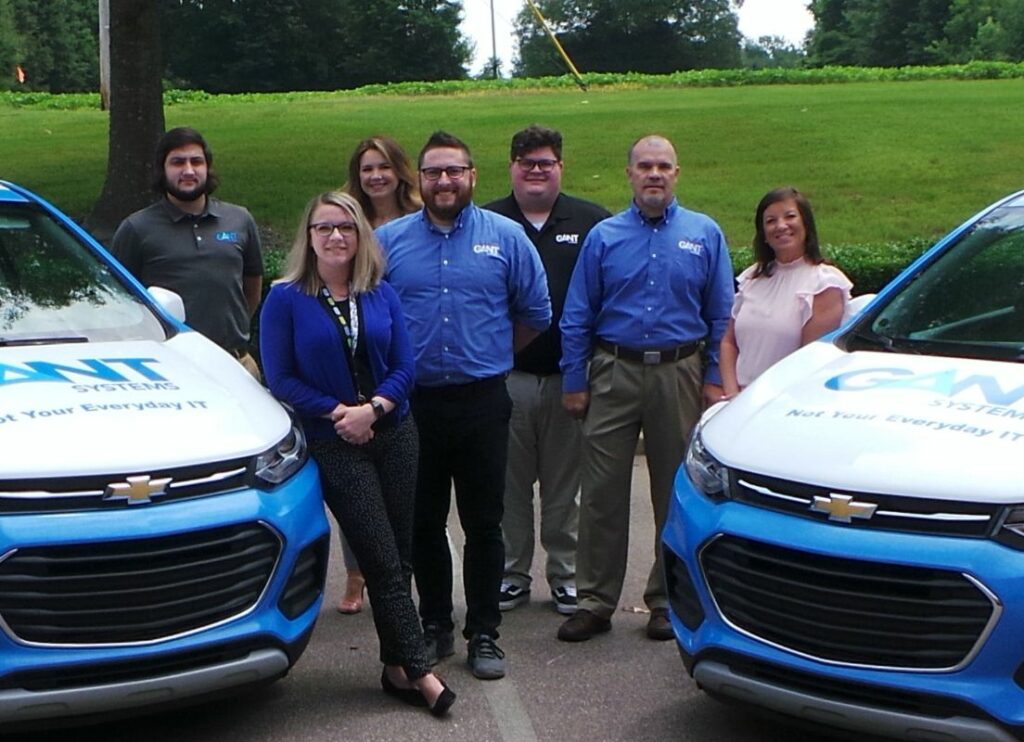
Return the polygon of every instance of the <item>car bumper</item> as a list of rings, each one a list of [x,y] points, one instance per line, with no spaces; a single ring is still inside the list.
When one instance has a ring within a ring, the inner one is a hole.
[[[305,648],[319,612],[330,536],[315,466],[311,463],[273,492],[245,489],[185,501],[108,511],[0,517],[0,558],[32,549],[57,549],[68,546],[103,549],[117,543],[190,536],[218,528],[242,527],[259,531],[277,550],[255,600],[212,623],[141,640],[84,642],[28,640],[0,616],[0,724],[96,715],[173,704],[271,680],[286,673]]]
[[[799,518],[734,502],[715,503],[695,492],[681,469],[663,536],[673,624],[679,648],[693,677],[714,695],[736,700],[819,724],[910,739],[952,739],[1012,739],[1020,736],[1024,720],[1024,652],[1019,629],[1024,623],[1024,554],[987,540],[872,531]],[[995,603],[994,619],[964,662],[951,670],[920,671],[823,660],[748,632],[726,618],[713,596],[700,557],[703,548],[722,537],[735,537],[806,553],[808,563],[828,557],[946,570],[964,575],[985,587]]]

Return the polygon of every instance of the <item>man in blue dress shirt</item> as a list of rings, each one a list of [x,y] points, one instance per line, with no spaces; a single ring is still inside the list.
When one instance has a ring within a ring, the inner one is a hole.
[[[410,402],[421,437],[413,539],[413,563],[428,654],[433,662],[453,654],[452,565],[446,530],[452,482],[465,542],[463,565],[467,611],[463,635],[468,641],[468,662],[474,675],[487,680],[505,675],[504,653],[498,647],[499,593],[505,561],[501,528],[511,402],[504,382],[518,351],[550,325],[551,311],[544,268],[521,226],[502,216],[479,208],[471,202],[477,177],[470,151],[462,141],[444,132],[435,132],[420,152],[418,167],[423,210],[381,226],[376,233],[388,257],[388,279],[400,296],[415,354],[417,386]]]
[[[672,639],[662,561],[660,535],[667,513],[674,476],[683,456],[687,437],[707,400],[717,400],[722,394],[718,362],[719,344],[730,316],[734,290],[732,266],[723,234],[713,219],[680,206],[673,195],[680,170],[673,145],[665,138],[651,135],[640,139],[632,146],[626,171],[634,194],[631,207],[594,227],[585,241],[570,284],[560,326],[562,333],[563,404],[570,413],[582,419],[584,441],[577,560],[578,611],[559,628],[559,639],[580,642],[609,629],[621,593],[627,558],[632,463],[639,435],[643,430],[657,538],[655,558],[643,597],[651,612],[647,627],[650,639]]]

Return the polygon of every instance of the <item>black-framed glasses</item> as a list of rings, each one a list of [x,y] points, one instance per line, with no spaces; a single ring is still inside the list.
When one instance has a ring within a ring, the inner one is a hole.
[[[321,237],[328,238],[337,230],[343,237],[347,238],[357,235],[358,231],[357,225],[353,222],[329,223],[331,222],[322,222],[318,223],[310,224],[309,229]]]
[[[549,173],[555,168],[559,161],[554,159],[542,158],[539,159],[520,157],[515,159],[517,166],[524,172],[530,172],[536,168],[543,173]]]
[[[460,180],[472,167],[466,166],[453,165],[445,167],[430,167],[420,168],[420,172],[427,181],[435,181],[439,180],[442,174],[447,175],[450,180]]]

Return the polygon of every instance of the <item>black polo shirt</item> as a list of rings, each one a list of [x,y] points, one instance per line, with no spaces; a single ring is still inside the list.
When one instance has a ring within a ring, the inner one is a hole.
[[[561,336],[559,325],[571,276],[584,240],[590,229],[598,222],[610,216],[610,212],[597,204],[561,193],[558,197],[545,224],[539,231],[526,219],[513,195],[486,204],[484,208],[497,212],[521,224],[538,252],[546,271],[552,308],[552,321],[550,327],[515,356],[514,369],[538,375],[559,374],[559,361],[561,357]]]

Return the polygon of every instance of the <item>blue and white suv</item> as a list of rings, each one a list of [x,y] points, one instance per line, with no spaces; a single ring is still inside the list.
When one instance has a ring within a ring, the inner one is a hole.
[[[1024,738],[1024,363],[1024,195],[1022,191],[986,209],[950,234],[906,270],[859,315],[831,337],[808,346],[774,366],[733,401],[708,410],[694,434],[679,475],[663,539],[674,630],[687,669],[708,693],[814,723],[906,739],[1010,740]]]
[[[329,538],[316,469],[307,456],[304,435],[291,417],[232,357],[181,323],[180,298],[164,291],[159,305],[92,238],[43,200],[12,184],[0,182],[0,729],[57,717],[83,719],[207,697],[284,676],[301,654],[312,631],[322,597]]]

